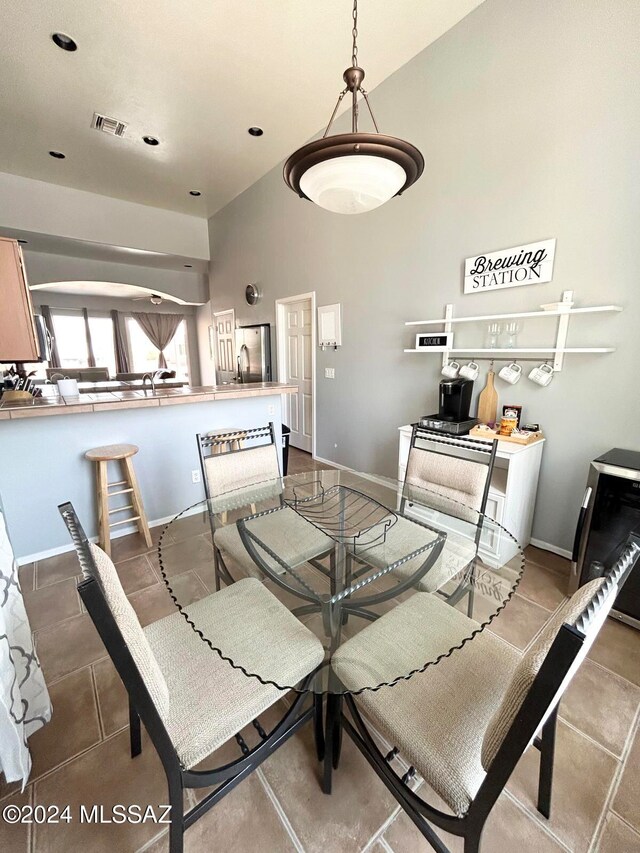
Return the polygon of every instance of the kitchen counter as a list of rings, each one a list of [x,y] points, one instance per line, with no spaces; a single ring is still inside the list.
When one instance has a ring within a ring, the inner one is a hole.
[[[135,444],[139,449],[133,460],[150,526],[164,525],[176,514],[204,499],[196,434],[215,429],[247,429],[273,422],[277,448],[281,449],[282,395],[297,392],[297,386],[274,382],[174,388],[87,393],[72,401],[49,396],[25,402],[0,402],[0,430],[4,451],[0,472],[0,487],[9,531],[19,563],[30,562],[70,550],[71,542],[57,510],[58,504],[71,500],[89,537],[97,536],[95,466],[84,457],[87,450],[98,446],[123,443]],[[109,481],[121,480],[118,464],[110,463]],[[112,535],[123,535],[135,529],[125,524],[113,530]]]
[[[125,390],[99,390],[95,392],[82,392],[77,398],[62,398],[54,392],[45,396],[25,401],[4,401],[0,398],[0,420],[27,418],[38,416],[82,414],[105,411],[115,409],[149,408],[162,406],[269,396],[276,394],[288,394],[297,393],[297,386],[279,382],[263,382],[264,383],[229,384],[206,386],[158,387],[153,392],[148,385],[145,391],[141,388]]]

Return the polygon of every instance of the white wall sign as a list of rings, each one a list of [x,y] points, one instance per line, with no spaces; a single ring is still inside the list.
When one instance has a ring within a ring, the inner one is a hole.
[[[466,259],[465,263],[464,294],[485,292],[500,289],[539,283],[546,283],[552,280],[556,238],[539,242],[480,255]]]

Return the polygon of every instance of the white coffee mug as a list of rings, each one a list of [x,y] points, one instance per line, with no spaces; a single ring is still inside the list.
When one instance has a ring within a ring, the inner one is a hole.
[[[528,378],[535,383],[545,387],[549,385],[553,377],[553,367],[546,363],[542,363],[537,367],[533,368],[528,375]]]
[[[521,377],[522,371],[522,367],[515,362],[509,364],[504,366],[499,372],[499,377],[510,384],[515,385]]]
[[[460,376],[470,380],[474,381],[478,378],[479,372],[479,366],[475,361],[470,361],[469,363],[460,367],[459,372]]]
[[[457,361],[452,361],[443,366],[441,373],[446,377],[451,378],[456,378],[460,369],[460,365]]]
[[[58,393],[63,397],[79,397],[78,384],[77,380],[66,378],[57,381]]]

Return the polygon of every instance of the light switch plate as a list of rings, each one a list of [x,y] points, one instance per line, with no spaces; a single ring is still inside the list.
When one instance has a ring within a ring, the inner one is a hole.
[[[324,371],[324,374],[325,378],[331,379],[335,379],[335,368],[332,368],[326,367]]]

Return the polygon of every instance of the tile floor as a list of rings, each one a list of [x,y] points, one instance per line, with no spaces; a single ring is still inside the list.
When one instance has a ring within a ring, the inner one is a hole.
[[[627,853],[640,850],[640,633],[610,619],[561,704],[552,817],[548,822],[536,812],[534,802],[538,757],[534,749],[525,754],[487,823],[482,853],[542,852]],[[10,804],[70,804],[75,815],[81,803],[161,804],[166,800],[165,778],[159,761],[146,735],[142,755],[132,761],[128,752],[127,707],[124,691],[76,592],[78,565],[74,554],[67,554],[22,567],[20,576],[36,644],[54,706],[52,722],[30,738],[34,772],[24,793],[0,780],[0,807]],[[309,727],[297,735],[185,834],[187,852],[214,850],[230,853],[273,851],[412,853],[431,849],[347,739],[331,798],[321,794]],[[92,853],[167,852],[168,838],[152,824],[100,825],[78,824],[10,826],[0,820],[0,851],[50,853],[83,850]],[[523,650],[564,597],[568,563],[555,555],[529,547],[527,571],[515,597],[496,624],[496,631],[517,648]],[[137,535],[114,541],[114,558],[127,593],[144,625],[171,612],[173,606],[161,581],[154,551],[147,552]],[[172,578],[183,599],[195,600],[213,590],[209,541],[204,537],[174,544],[188,569]],[[317,468],[308,455],[291,450],[290,473]],[[458,839],[447,838],[453,853],[463,850]]]

